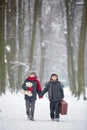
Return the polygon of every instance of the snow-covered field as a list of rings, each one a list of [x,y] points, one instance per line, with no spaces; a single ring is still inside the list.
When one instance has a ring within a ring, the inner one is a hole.
[[[16,94],[16,93],[11,94],[8,90],[4,96],[3,94],[0,98],[0,130],[87,130],[87,101],[85,101],[81,98],[78,102],[76,98],[72,97],[70,91],[69,92],[68,88],[64,88],[65,98],[65,99],[68,103],[68,114],[66,115],[60,115],[60,122],[52,121],[50,120],[49,107],[49,101],[47,97],[45,95],[43,99],[37,99],[35,109],[35,120],[37,121],[29,121],[26,116],[25,110],[25,106],[24,95],[23,96],[20,92]]]

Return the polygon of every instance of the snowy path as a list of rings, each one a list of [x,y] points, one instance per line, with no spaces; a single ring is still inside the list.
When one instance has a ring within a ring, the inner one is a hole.
[[[87,101],[83,101],[83,99],[82,99],[79,101],[78,101],[70,95],[70,93],[67,88],[64,90],[65,94],[65,99],[68,103],[69,104],[68,111],[68,115],[66,116],[60,115],[60,122],[51,121],[50,119],[49,112],[49,102],[47,98],[45,97],[42,99],[38,99],[36,102],[35,117],[36,121],[33,121],[33,122],[26,119],[25,108],[25,104],[23,95],[19,93],[17,94],[10,94],[9,92],[1,97],[0,98],[0,130],[35,130],[87,130],[87,124],[86,126],[87,120]]]

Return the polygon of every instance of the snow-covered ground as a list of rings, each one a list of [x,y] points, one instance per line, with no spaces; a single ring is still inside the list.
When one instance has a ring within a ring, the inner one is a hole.
[[[72,97],[70,91],[67,89],[69,88],[64,88],[65,98],[65,99],[68,103],[68,114],[66,115],[60,115],[60,122],[52,121],[50,120],[49,107],[49,101],[47,97],[45,95],[43,99],[37,99],[35,109],[35,120],[37,121],[30,121],[26,118],[25,107],[24,94],[23,96],[20,92],[16,94],[16,93],[11,94],[8,90],[4,96],[3,94],[0,98],[0,130],[87,130],[87,101],[85,101],[81,98],[78,102],[76,98]]]

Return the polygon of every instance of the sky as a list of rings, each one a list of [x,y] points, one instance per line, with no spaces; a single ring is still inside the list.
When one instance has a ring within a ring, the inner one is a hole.
[[[70,91],[69,91],[68,87],[66,87],[64,88],[65,98],[63,98],[67,101],[68,105],[68,111],[67,115],[60,115],[60,120],[59,122],[53,121],[51,121],[50,116],[49,105],[49,101],[47,97],[47,93],[42,99],[37,98],[36,104],[35,107],[35,121],[29,121],[27,118],[25,110],[25,103],[24,96],[20,91],[17,93],[11,93],[8,89],[5,95],[3,94],[0,98],[0,130],[36,130],[56,130],[87,130],[87,124],[86,126],[87,120],[87,101],[84,101],[81,95],[80,101],[78,100],[72,96]]]

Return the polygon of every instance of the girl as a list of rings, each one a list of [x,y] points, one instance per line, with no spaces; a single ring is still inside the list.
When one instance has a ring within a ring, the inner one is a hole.
[[[28,119],[34,121],[34,116],[35,104],[37,93],[40,99],[41,98],[43,97],[39,95],[41,91],[41,88],[40,81],[38,80],[35,72],[31,72],[27,78],[24,82],[22,86],[22,87],[25,92],[24,95],[25,93],[25,99],[26,109],[26,113],[28,117]]]

